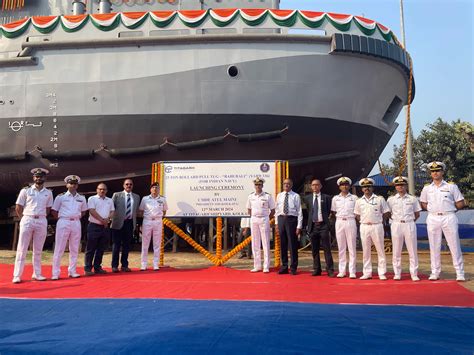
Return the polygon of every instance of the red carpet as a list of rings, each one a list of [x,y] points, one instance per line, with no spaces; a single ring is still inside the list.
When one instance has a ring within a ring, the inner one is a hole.
[[[72,298],[76,299],[91,298],[146,298],[208,300],[250,300],[315,303],[351,304],[429,305],[474,307],[474,293],[466,289],[456,282],[449,280],[430,282],[423,278],[421,282],[413,283],[406,274],[402,281],[358,280],[330,278],[326,276],[312,277],[307,271],[296,275],[279,275],[274,272],[267,274],[259,273],[253,274],[246,270],[238,270],[221,267],[215,267],[207,269],[180,269],[164,268],[157,272],[152,271],[112,274],[72,279],[64,278],[57,281],[30,281],[31,265],[26,265],[22,284],[11,284],[13,265],[0,265],[0,298],[36,298],[59,299]],[[44,275],[51,276],[50,266],[44,266]]]

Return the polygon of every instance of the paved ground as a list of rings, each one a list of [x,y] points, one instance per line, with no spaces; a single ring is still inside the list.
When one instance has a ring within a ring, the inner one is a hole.
[[[212,266],[211,262],[199,253],[195,252],[181,252],[177,253],[165,252],[165,265],[178,268],[195,268]],[[474,280],[471,279],[474,274],[474,253],[466,253],[464,256],[465,269],[467,282],[462,283],[462,285],[474,292]],[[450,279],[454,279],[455,275],[450,254],[443,251],[442,256],[442,278]],[[251,269],[253,265],[252,259],[238,259],[237,255],[224,265],[238,269]],[[430,275],[430,263],[429,252],[419,252],[419,269],[420,273]],[[305,270],[310,270],[312,263],[311,253],[307,251],[299,251],[300,269]],[[0,250],[0,263],[7,264],[14,264],[15,252],[6,250]],[[140,264],[140,253],[136,251],[130,253],[129,261],[132,268],[139,268]],[[51,264],[52,258],[52,251],[45,251],[43,254],[43,264]],[[408,254],[404,253],[402,257],[402,263],[403,273],[408,272]],[[107,268],[110,267],[111,257],[111,252],[107,252],[104,256],[103,266]],[[357,260],[357,270],[361,272],[362,266],[362,253],[358,251]],[[388,267],[388,271],[392,273],[391,260],[391,254],[387,254]],[[84,254],[81,252],[78,262],[78,266],[83,266]],[[68,265],[68,255],[66,252],[62,260],[62,265]],[[372,258],[374,270],[376,271],[376,254],[373,254]],[[337,269],[337,252],[333,252],[334,261]],[[27,262],[31,262],[31,253],[28,253]],[[321,260],[324,261],[324,255],[321,251]],[[149,254],[149,260],[151,263],[151,251]]]

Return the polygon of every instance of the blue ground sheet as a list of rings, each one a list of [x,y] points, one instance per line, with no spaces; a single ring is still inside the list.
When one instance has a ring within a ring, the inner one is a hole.
[[[435,353],[444,354],[472,354],[474,350],[474,308],[399,306],[338,305],[268,302],[204,301],[137,299],[24,300],[14,299],[0,299],[0,354],[21,353],[102,354],[111,353],[168,354],[314,354],[351,353],[370,354],[374,353],[413,354]]]

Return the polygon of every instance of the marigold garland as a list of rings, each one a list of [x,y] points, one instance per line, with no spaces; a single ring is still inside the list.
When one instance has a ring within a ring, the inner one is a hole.
[[[217,266],[220,265],[220,260],[219,260],[213,255],[196,242],[188,235],[181,230],[178,226],[169,220],[165,218],[164,220],[163,218],[163,223],[175,233],[189,244],[196,250],[202,254],[206,257],[214,264]]]
[[[164,230],[165,225],[163,223],[162,225],[162,237],[160,249],[160,259],[159,264],[161,266],[159,267],[164,266],[164,259],[165,241],[165,235]]]
[[[221,261],[222,255],[222,217],[217,217],[216,222],[216,258]]]
[[[239,252],[241,251],[251,243],[252,236],[249,236],[242,242],[236,246],[230,251],[220,260],[221,264],[224,264]]]

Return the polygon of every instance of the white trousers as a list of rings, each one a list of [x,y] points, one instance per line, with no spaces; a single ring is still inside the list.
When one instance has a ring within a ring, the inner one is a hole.
[[[339,273],[345,273],[346,271],[347,259],[346,254],[348,248],[349,251],[349,274],[356,274],[356,248],[357,228],[355,219],[349,219],[343,220],[339,218],[336,221],[335,228],[338,247],[339,269]]]
[[[464,269],[463,258],[458,231],[458,221],[457,217],[454,213],[440,216],[429,213],[426,221],[430,248],[431,264],[431,273],[438,277],[441,271],[441,257],[440,252],[441,248],[442,234],[444,234],[451,253],[453,265],[456,272],[457,276],[464,276]]]
[[[79,219],[71,221],[71,220],[64,218],[60,218],[57,223],[56,227],[55,244],[53,259],[52,272],[52,277],[59,277],[60,273],[61,259],[64,253],[66,246],[69,240],[69,261],[68,274],[71,275],[76,273],[76,269],[80,242],[81,238],[81,223]]]
[[[147,266],[148,252],[151,239],[153,239],[153,267],[158,269],[160,260],[160,254],[162,239],[162,218],[154,220],[144,219],[142,227],[142,239],[141,262],[141,267],[146,268]]]
[[[33,254],[32,258],[33,266],[33,277],[42,275],[41,272],[41,259],[42,251],[47,233],[47,221],[46,217],[41,217],[37,219],[27,216],[23,216],[20,222],[19,235],[14,271],[13,276],[21,278],[23,271],[28,248],[31,240],[33,240]]]
[[[392,243],[392,260],[394,273],[396,276],[400,276],[402,271],[401,262],[401,257],[404,241],[409,255],[409,266],[411,277],[417,276],[418,270],[417,240],[416,226],[415,222],[410,222],[404,223],[393,221],[391,225]]]
[[[372,242],[376,249],[378,257],[378,276],[385,275],[386,271],[386,260],[384,248],[384,231],[383,226],[380,222],[380,224],[369,225],[365,224],[361,224],[360,229],[363,253],[363,274],[368,276],[372,276],[371,250]]]
[[[262,269],[261,260],[261,244],[263,247],[263,252],[264,256],[263,269],[270,269],[270,225],[268,217],[251,217],[252,250],[254,259],[254,269]]]

